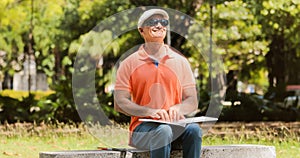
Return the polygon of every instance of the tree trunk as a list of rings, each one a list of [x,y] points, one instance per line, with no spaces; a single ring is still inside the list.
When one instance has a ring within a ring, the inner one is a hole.
[[[272,41],[270,45],[270,51],[267,53],[266,58],[267,65],[269,74],[268,76],[270,85],[269,84],[269,89],[270,93],[275,93],[275,97],[274,99],[278,101],[282,101],[285,93],[285,89],[286,83],[285,79],[287,75],[286,72],[286,52],[284,52],[284,39],[283,35],[274,35],[272,39]]]

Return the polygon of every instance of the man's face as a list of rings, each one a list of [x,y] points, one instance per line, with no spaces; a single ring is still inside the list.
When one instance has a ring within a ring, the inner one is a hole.
[[[156,42],[163,43],[164,37],[165,39],[167,29],[168,21],[165,19],[164,19],[162,15],[153,15],[145,21],[141,29],[140,27],[139,30],[142,36],[144,37],[146,43],[147,42]]]

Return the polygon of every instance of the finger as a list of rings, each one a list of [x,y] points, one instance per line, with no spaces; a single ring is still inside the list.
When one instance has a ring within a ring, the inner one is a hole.
[[[165,114],[165,121],[170,122],[170,118],[169,114],[165,111],[164,116]]]
[[[172,116],[173,121],[178,121],[178,117],[177,119],[178,115],[177,111],[173,110],[172,112],[173,116],[173,118]]]
[[[161,118],[159,119],[164,121],[165,119],[164,112],[162,110],[157,113],[160,117]]]
[[[157,110],[153,112],[150,116],[151,118],[160,119],[161,118],[159,114],[159,111]]]
[[[174,111],[173,110],[169,110],[169,115],[171,123],[172,122],[174,121]]]
[[[180,115],[176,110],[175,117],[176,121],[178,121],[180,119]]]
[[[149,117],[159,119],[161,118],[159,114],[155,113],[157,114],[155,114]]]
[[[160,111],[159,116],[160,114],[160,119],[163,121],[165,121],[165,117],[162,111],[161,113]]]

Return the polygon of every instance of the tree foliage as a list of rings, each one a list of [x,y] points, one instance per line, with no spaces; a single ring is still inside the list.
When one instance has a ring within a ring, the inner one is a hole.
[[[54,0],[50,1],[44,0],[35,1],[27,0],[23,1],[15,0],[1,0],[0,5],[0,81],[3,81],[5,77],[23,69],[23,64],[29,51],[30,20],[33,19],[33,53],[37,66],[38,71],[46,73],[50,88],[57,92],[45,101],[54,107],[58,106],[67,111],[74,107],[71,82],[74,71],[74,65],[78,50],[86,51],[97,70],[95,74],[97,79],[96,83],[98,98],[102,99],[107,112],[112,111],[112,103],[112,97],[106,90],[111,83],[112,75],[111,71],[116,65],[117,60],[126,52],[143,41],[136,30],[125,32],[117,37],[113,32],[135,26],[134,21],[141,10],[118,19],[112,19],[107,25],[97,26],[100,22],[117,13],[140,6],[156,6],[174,9],[188,15],[196,21],[202,27],[187,27],[186,33],[191,37],[187,38],[172,32],[172,46],[188,57],[199,76],[199,81],[202,85],[208,84],[209,70],[207,59],[199,54],[198,46],[208,50],[208,31],[210,27],[210,7],[213,6],[213,52],[222,57],[226,72],[233,70],[237,71],[239,80],[258,85],[265,92],[276,92],[282,100],[284,89],[287,84],[299,84],[300,79],[299,66],[300,55],[299,40],[299,16],[300,4],[299,0],[253,0],[247,1],[243,0],[215,1],[189,0],[168,1],[156,0],[149,1],[135,0],[126,0],[122,1],[112,0]],[[189,40],[190,38],[202,41],[202,45],[193,45]],[[92,42],[91,48],[81,47],[84,40]],[[97,67],[99,59],[103,59],[102,65]],[[99,54],[97,50],[105,50],[104,54]],[[108,27],[117,20],[115,27]],[[121,23],[126,23],[126,26],[120,26]],[[188,21],[175,21],[183,23]],[[110,40],[114,42],[108,44]]]
[[[267,0],[269,1],[261,1],[255,5],[259,5],[257,12],[257,18],[262,25],[262,29],[264,33],[265,38],[270,41],[269,48],[270,49],[265,57],[266,57],[267,69],[268,69],[269,89],[274,91],[277,95],[276,99],[283,100],[286,85],[291,84],[299,84],[300,75],[298,71],[300,67],[299,60],[300,62],[299,53],[299,29],[300,27],[298,18],[300,14],[299,10],[300,6],[300,1],[294,0],[285,0],[273,1]]]

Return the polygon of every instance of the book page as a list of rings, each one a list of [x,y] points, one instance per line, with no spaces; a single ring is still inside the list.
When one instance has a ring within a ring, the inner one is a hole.
[[[174,125],[183,126],[183,127],[187,125],[186,124],[198,122],[205,122],[216,121],[219,119],[217,118],[202,116],[200,117],[194,117],[178,120],[180,121],[173,122],[169,122],[160,120],[148,119],[139,119],[139,121],[146,122],[152,122],[161,123]]]

